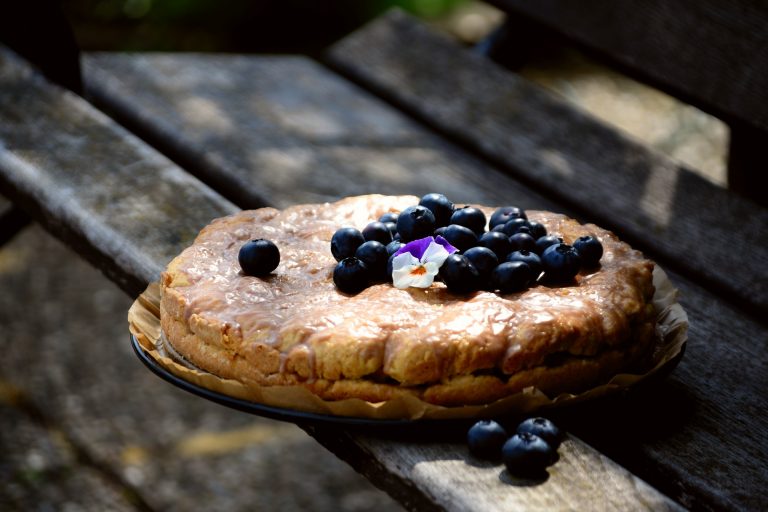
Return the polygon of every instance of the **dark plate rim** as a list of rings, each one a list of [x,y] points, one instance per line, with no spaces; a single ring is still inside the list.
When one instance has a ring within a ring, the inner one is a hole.
[[[451,422],[454,420],[443,420],[427,419],[423,420],[401,419],[380,419],[340,416],[308,412],[271,406],[233,397],[208,389],[185,380],[175,375],[163,367],[145,352],[135,335],[131,333],[130,336],[132,348],[141,362],[156,375],[177,387],[193,394],[231,408],[241,411],[277,420],[301,424],[332,424],[353,426],[399,427]]]

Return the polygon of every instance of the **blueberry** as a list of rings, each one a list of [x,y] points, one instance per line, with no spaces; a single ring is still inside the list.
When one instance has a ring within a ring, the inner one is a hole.
[[[447,228],[447,226],[442,226],[437,228],[436,228],[432,235],[435,237],[440,236],[444,236],[444,233]]]
[[[360,231],[351,227],[344,227],[337,230],[334,234],[331,241],[331,250],[332,254],[337,261],[341,261],[345,258],[353,256],[357,248],[365,242],[365,239]]]
[[[535,252],[540,255],[550,246],[564,242],[563,239],[555,235],[546,235],[541,237],[536,240],[535,248]]]
[[[501,232],[493,231],[489,231],[481,236],[478,242],[478,246],[486,247],[492,250],[496,255],[499,261],[503,261],[511,251],[512,248],[508,236]]]
[[[603,254],[603,247],[600,241],[596,237],[589,235],[580,237],[574,241],[573,246],[578,252],[584,267],[591,268],[598,266],[600,260]]]
[[[509,236],[513,235],[519,231],[523,227],[529,228],[528,220],[521,218],[513,218],[504,224],[503,228],[503,232]]]
[[[552,282],[565,282],[571,280],[578,272],[581,266],[581,259],[578,252],[570,245],[563,243],[559,243],[546,248],[541,256],[541,260],[545,279]]]
[[[383,223],[387,223],[391,222],[396,224],[398,218],[398,214],[394,212],[386,212],[379,217],[378,221]]]
[[[464,226],[454,224],[451,224],[443,231],[442,235],[448,242],[459,250],[463,252],[477,245],[477,236],[472,230]]]
[[[482,283],[479,272],[474,266],[465,256],[455,253],[447,257],[440,269],[440,276],[450,291],[457,294],[467,294],[479,290]]]
[[[370,274],[371,279],[381,281],[386,280],[386,275],[387,261],[389,257],[386,247],[381,243],[374,240],[366,242],[359,246],[355,253],[355,257],[362,261],[368,269]]]
[[[389,243],[386,247],[386,249],[388,256],[391,256],[404,246],[404,245],[406,245],[399,241],[393,240],[393,241]]]
[[[527,219],[525,212],[520,208],[512,206],[499,207],[490,217],[489,226],[492,230],[496,225],[502,225],[514,218],[518,218]]]
[[[509,473],[515,476],[531,478],[541,478],[546,476],[546,467],[553,463],[556,457],[556,450],[540,437],[534,434],[523,432],[514,435],[507,440],[502,448],[502,459]]]
[[[538,436],[548,443],[552,448],[557,449],[562,441],[563,435],[559,428],[547,418],[538,417],[528,418],[518,425],[515,433],[527,432]]]
[[[521,261],[515,261],[511,262],[505,262],[498,265],[491,273],[491,287],[503,294],[523,291],[528,288],[535,278],[531,268],[525,263]]]
[[[408,242],[426,237],[431,235],[436,227],[434,214],[424,206],[419,205],[406,208],[399,216],[397,223],[397,230],[403,242]]]
[[[397,232],[397,227],[396,222],[384,222],[383,224],[386,226],[390,233],[393,239]]]
[[[419,203],[419,205],[426,207],[432,212],[435,218],[435,226],[440,227],[448,225],[450,218],[454,211],[455,205],[442,194],[436,193],[431,193],[422,197]]]
[[[392,241],[392,234],[384,222],[375,221],[368,224],[362,231],[363,238],[367,241],[376,241],[385,245]]]
[[[504,233],[504,224],[499,224],[490,229],[491,232],[500,232]]]
[[[530,233],[534,239],[538,239],[548,234],[546,228],[543,224],[533,221],[529,221],[529,225]]]
[[[533,276],[533,280],[536,280],[542,271],[542,265],[540,257],[536,253],[524,249],[522,250],[512,252],[507,256],[506,261],[510,262],[517,261],[521,261],[525,263],[530,267]]]
[[[368,286],[370,279],[370,272],[366,265],[359,259],[355,257],[348,257],[341,260],[334,269],[333,276],[334,283],[340,291],[350,294],[355,294],[363,290]]]
[[[238,261],[244,273],[251,276],[265,276],[274,270],[278,265],[280,261],[280,254],[278,249],[274,243],[268,240],[262,239],[256,239],[245,243],[240,249],[238,255]]]
[[[483,279],[489,278],[492,271],[499,264],[499,259],[493,251],[485,247],[476,246],[469,249],[462,254],[474,265]]]
[[[472,425],[467,434],[467,442],[470,453],[476,457],[488,460],[495,460],[501,458],[501,449],[508,437],[508,435],[504,428],[498,423],[492,420],[481,420]]]
[[[485,231],[486,221],[486,216],[480,209],[469,206],[465,206],[455,210],[450,219],[449,224],[455,224],[467,227],[473,231],[476,235],[480,236]]]
[[[536,241],[530,234],[522,232],[517,232],[509,237],[510,242],[513,252],[522,250],[535,251],[536,245]]]

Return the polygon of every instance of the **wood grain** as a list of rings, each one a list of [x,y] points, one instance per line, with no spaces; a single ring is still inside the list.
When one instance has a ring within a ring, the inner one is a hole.
[[[193,178],[79,97],[46,81],[12,53],[0,47],[0,188],[3,193],[98,267],[130,294],[136,295],[152,280],[156,279],[164,264],[190,242],[199,230],[213,218],[237,210],[234,206]]]
[[[207,183],[214,183],[222,194],[248,209],[266,203],[280,207],[298,203],[333,201],[346,196],[372,193],[421,195],[438,190],[457,202],[478,202],[481,198],[492,199],[495,204],[517,204],[529,208],[547,208],[555,204],[513,179],[441,139],[386,104],[307,58],[291,56],[262,57],[162,54],[87,54],[84,59],[85,82],[89,98],[162,149],[167,147]]]
[[[569,437],[560,448],[558,462],[549,468],[547,479],[529,480],[517,478],[509,474],[501,463],[482,461],[471,456],[461,438],[441,439],[440,433],[404,445],[401,441],[350,432],[332,432],[328,429],[308,428],[309,433],[374,482],[383,481],[379,474],[394,475],[398,479],[389,481],[384,488],[410,510],[485,511],[500,510],[551,511],[584,510],[607,511],[636,510],[682,510],[684,509],[606,457],[595,455],[591,448],[575,437]],[[420,494],[429,498],[426,503],[413,499]]]
[[[482,156],[539,191],[545,190],[585,218],[613,230],[666,265],[734,299],[761,315],[768,311],[768,244],[754,243],[768,237],[768,210],[718,187],[663,156],[653,152],[525,80],[464,49],[396,10],[335,45],[327,56],[333,66],[442,133]],[[729,268],[738,268],[739,272],[723,272]]]
[[[768,107],[765,101],[765,91],[768,87],[768,11],[764,3],[745,0],[720,1],[716,0],[687,0],[672,2],[660,0],[623,0],[607,2],[588,8],[573,2],[554,0],[531,2],[520,0],[490,0],[492,4],[511,13],[542,24],[612,61],[631,73],[728,121],[735,120],[768,132]]]

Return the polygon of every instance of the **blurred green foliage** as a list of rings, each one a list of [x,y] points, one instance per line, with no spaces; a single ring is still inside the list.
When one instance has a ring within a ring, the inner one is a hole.
[[[269,52],[315,53],[390,8],[399,7],[420,17],[432,18],[441,16],[468,0],[184,0],[62,0],[61,5],[72,27],[82,50],[127,50]]]

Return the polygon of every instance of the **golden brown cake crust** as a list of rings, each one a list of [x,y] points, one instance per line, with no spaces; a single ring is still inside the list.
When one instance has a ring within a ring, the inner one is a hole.
[[[502,295],[483,291],[466,296],[453,295],[439,282],[426,289],[398,289],[389,284],[377,284],[352,297],[336,290],[331,277],[336,263],[329,250],[331,236],[341,225],[361,228],[387,211],[397,212],[418,202],[417,197],[372,195],[347,198],[333,204],[301,205],[281,210],[269,208],[243,212],[216,220],[202,230],[194,243],[169,264],[161,279],[161,326],[173,348],[197,366],[219,376],[257,385],[302,385],[328,400],[356,397],[375,402],[410,393],[434,404],[451,405],[486,403],[534,385],[548,394],[583,390],[643,361],[654,338],[655,314],[651,305],[653,263],[608,232],[594,225],[582,225],[562,215],[540,211],[527,211],[529,218],[543,223],[549,232],[561,236],[568,243],[585,234],[597,236],[605,247],[600,270],[577,275],[575,286],[551,287],[539,285],[521,293]],[[242,243],[255,238],[269,238],[281,249],[281,263],[269,277],[261,278],[242,275],[236,257]],[[480,207],[489,215],[494,208]]]

